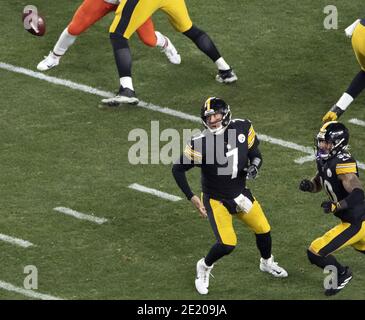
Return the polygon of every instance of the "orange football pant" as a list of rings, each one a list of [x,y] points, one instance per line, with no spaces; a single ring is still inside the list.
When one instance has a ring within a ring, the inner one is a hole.
[[[78,8],[73,16],[72,20],[68,26],[68,32],[72,35],[77,36],[85,31],[103,17],[109,13],[113,12],[117,9],[118,5],[108,3],[103,0],[84,0],[82,4]],[[156,47],[157,39],[155,33],[154,25],[151,18],[148,18],[146,22],[137,29],[137,33],[140,39],[146,46]]]

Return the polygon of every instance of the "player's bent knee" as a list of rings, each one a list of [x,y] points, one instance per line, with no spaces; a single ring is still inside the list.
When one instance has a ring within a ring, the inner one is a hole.
[[[156,37],[154,33],[151,35],[142,34],[138,33],[140,40],[147,46],[151,47],[155,47],[157,42]]]
[[[270,225],[266,223],[263,223],[259,225],[255,228],[255,231],[254,229],[255,234],[266,234],[270,232],[271,230],[271,229]]]
[[[221,250],[221,251],[224,255],[228,255],[235,249],[235,245],[220,244]]]
[[[237,243],[237,238],[235,234],[234,235],[222,237],[221,240],[223,241],[221,242],[222,244],[223,245],[235,247]]]
[[[114,48],[116,49],[129,48],[128,40],[120,34],[116,33],[110,33],[110,39]]]
[[[155,47],[156,45],[156,41],[155,39],[147,38],[141,38],[141,41],[147,46],[151,47]]]
[[[194,41],[198,39],[201,36],[205,34],[205,32],[198,28],[194,25],[190,28],[190,29],[182,33],[189,38]]]
[[[313,249],[309,248],[307,250],[307,256],[309,260],[311,263],[312,264],[318,265],[321,261],[322,261],[323,257],[311,250]]]
[[[87,28],[87,26],[83,24],[78,24],[71,22],[68,27],[67,30],[71,35],[76,36],[77,36],[84,32]]]

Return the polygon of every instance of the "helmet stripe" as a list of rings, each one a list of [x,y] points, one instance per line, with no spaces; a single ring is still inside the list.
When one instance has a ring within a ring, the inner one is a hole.
[[[322,132],[325,131],[327,127],[331,124],[335,123],[339,123],[336,121],[329,121],[331,122],[327,122],[321,127],[320,131]]]
[[[208,98],[207,103],[206,101],[207,106],[206,104],[207,110],[208,111],[210,111],[211,106],[210,105],[212,98]]]

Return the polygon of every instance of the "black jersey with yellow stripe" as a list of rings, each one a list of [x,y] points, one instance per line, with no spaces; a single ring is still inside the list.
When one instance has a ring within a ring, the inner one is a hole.
[[[246,187],[246,172],[248,165],[250,151],[255,149],[260,144],[250,120],[238,119],[233,119],[222,134],[218,135],[213,134],[208,130],[203,131],[201,134],[194,136],[184,149],[184,157],[196,166],[201,167],[201,174],[202,192],[216,199],[232,199],[236,197],[241,193],[250,192]]]
[[[358,169],[356,161],[349,152],[339,152],[336,156],[326,161],[321,160],[317,160],[317,164],[318,174],[320,178],[321,185],[328,195],[332,201],[337,202],[342,200],[348,196],[349,194],[343,186],[342,182],[339,178],[340,175],[352,173],[358,175]],[[343,221],[352,222],[361,216],[365,215],[365,211],[363,209],[359,210],[348,209],[336,212],[335,215]]]

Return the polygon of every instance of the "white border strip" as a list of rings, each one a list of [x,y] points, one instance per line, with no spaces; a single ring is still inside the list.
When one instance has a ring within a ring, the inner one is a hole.
[[[315,158],[314,154],[310,155],[299,158],[295,159],[294,162],[301,165],[305,163],[306,162],[311,162],[315,160]],[[314,151],[312,152],[314,153]]]
[[[365,170],[365,163],[359,162],[357,160],[357,164],[358,168]]]
[[[17,287],[9,283],[2,281],[0,281],[0,288],[11,292],[15,292],[29,297],[38,299],[43,300],[65,300],[60,298],[53,296],[36,292],[31,290],[27,290],[23,288]]]
[[[114,93],[97,89],[92,87],[67,80],[46,75],[43,73],[37,72],[24,68],[1,62],[0,63],[0,69],[8,70],[9,71],[26,75],[55,84],[64,86],[76,90],[104,97],[110,97],[114,96]],[[308,156],[295,159],[294,162],[300,164],[313,160],[312,156],[313,152],[312,148],[299,145],[293,142],[287,141],[262,134],[257,133],[259,138],[260,139],[266,142],[305,153]],[[140,101],[137,106],[143,108],[173,116],[182,119],[200,123],[202,120],[198,117],[182,112],[173,109],[161,107],[153,104],[142,101]],[[360,164],[359,168],[363,168]]]
[[[353,124],[365,127],[365,121],[355,118],[351,118],[353,119],[348,120],[348,122]]]
[[[156,196],[163,199],[169,200],[175,202],[182,200],[182,198],[177,196],[173,195],[154,189],[143,186],[136,183],[134,183],[130,185],[129,184],[128,188],[136,190],[144,193],[148,193]]]
[[[7,235],[1,234],[0,235],[0,240],[3,241],[25,248],[27,248],[34,245],[30,242],[22,239],[12,237]]]
[[[313,161],[315,160],[315,156],[313,155],[309,155],[311,156],[307,156],[294,160],[294,162],[300,164],[305,164],[303,163]],[[365,163],[364,163],[357,161],[357,165],[359,169],[361,169],[365,170]]]
[[[57,207],[52,210],[71,216],[72,216],[78,219],[85,220],[87,220],[98,224],[102,224],[108,221],[106,218],[101,218],[76,211],[69,208],[63,207]]]
[[[264,134],[259,134],[258,132],[258,138],[263,141],[273,144],[281,146],[298,151],[309,154],[313,154],[313,149],[309,147],[302,146],[293,142],[286,141],[281,139],[271,137]]]
[[[0,68],[13,72],[30,76],[31,77],[46,81],[53,84],[60,85],[73,89],[100,96],[105,97],[111,97],[115,95],[113,93],[100,90],[91,87],[86,85],[80,84],[67,80],[46,75],[42,73],[33,71],[28,69],[1,62],[0,63]]]

